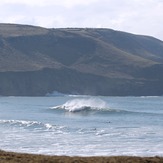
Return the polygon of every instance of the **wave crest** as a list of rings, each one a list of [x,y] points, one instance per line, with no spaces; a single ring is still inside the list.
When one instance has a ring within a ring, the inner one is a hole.
[[[105,108],[108,108],[108,106],[106,102],[100,99],[94,98],[95,99],[90,98],[92,99],[76,99],[70,100],[65,103],[62,105],[55,106],[50,109],[63,109],[70,112],[88,111],[91,110],[101,110]]]
[[[46,123],[45,124],[37,121],[32,121],[18,120],[0,120],[0,124],[2,125],[6,125],[12,127],[17,127],[28,128],[43,129],[50,129],[54,127],[50,124]]]

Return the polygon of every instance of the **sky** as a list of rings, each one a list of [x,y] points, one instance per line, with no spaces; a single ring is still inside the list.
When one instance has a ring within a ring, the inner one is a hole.
[[[163,40],[163,0],[0,0],[0,23],[4,23],[25,24],[45,27],[48,28],[65,28],[70,27],[93,28],[108,28],[116,30],[128,32],[136,34],[146,35],[153,36],[159,39]]]

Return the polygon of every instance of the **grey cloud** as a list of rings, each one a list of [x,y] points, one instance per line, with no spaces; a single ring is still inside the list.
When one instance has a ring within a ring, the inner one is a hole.
[[[100,27],[111,28],[128,32],[139,34],[150,35],[163,39],[162,27],[163,17],[162,9],[163,7],[163,1],[159,0],[120,0],[98,0],[84,1],[78,0],[73,4],[74,1],[70,0],[57,1],[47,0],[45,5],[43,5],[46,2],[43,0],[41,2],[42,5],[36,5],[38,3],[34,3],[34,5],[30,5],[32,2],[32,0],[27,3],[20,3],[24,1],[17,0],[17,3],[8,3],[4,4],[0,3],[0,21],[8,23],[19,23],[37,25],[47,27]]]

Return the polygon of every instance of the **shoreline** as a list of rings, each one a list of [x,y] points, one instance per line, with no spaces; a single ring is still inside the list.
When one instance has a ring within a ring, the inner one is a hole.
[[[45,163],[43,162],[50,163],[90,163],[148,163],[159,163],[163,162],[163,157],[158,156],[152,157],[148,157],[130,156],[92,156],[88,157],[72,156],[56,156],[36,154],[21,153],[2,151],[4,150],[0,150],[0,163],[40,163]]]

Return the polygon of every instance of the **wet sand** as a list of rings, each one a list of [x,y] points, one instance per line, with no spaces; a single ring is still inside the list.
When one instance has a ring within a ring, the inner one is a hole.
[[[29,154],[19,153],[0,151],[0,163],[163,163],[163,157],[141,157],[123,156],[119,156],[97,157],[77,157],[59,156],[53,156],[41,155]]]

